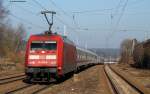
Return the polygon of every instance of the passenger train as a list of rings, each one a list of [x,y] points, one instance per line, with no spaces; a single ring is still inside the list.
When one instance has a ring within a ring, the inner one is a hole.
[[[27,77],[28,80],[35,81],[49,81],[54,78],[55,79],[60,78],[67,74],[71,72],[73,72],[83,67],[91,65],[96,64],[99,62],[98,59],[98,55],[95,53],[91,51],[77,47],[76,46],[76,45],[65,36],[62,36],[58,34],[52,33],[51,34],[45,33],[47,34],[42,34],[34,35],[30,36],[26,46],[25,65],[25,73]]]

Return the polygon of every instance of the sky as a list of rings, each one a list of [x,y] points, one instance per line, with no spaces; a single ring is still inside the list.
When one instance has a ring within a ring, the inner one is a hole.
[[[53,32],[56,32],[63,35],[64,33],[64,27],[66,27],[67,36],[73,41],[75,42],[75,44],[81,47],[94,48],[119,48],[120,44],[123,40],[128,38],[131,39],[135,38],[140,41],[144,41],[146,36],[149,37],[150,29],[150,5],[150,0],[18,0],[21,1],[27,1],[25,2],[9,2],[12,1],[16,1],[14,0],[4,0],[4,4],[6,8],[10,11],[9,18],[10,23],[15,27],[19,24],[23,24],[26,29],[28,36],[41,33],[48,29],[48,25],[44,17],[40,12],[44,10],[56,11],[56,15],[54,17],[54,24],[52,28]],[[47,16],[50,17],[50,15]]]

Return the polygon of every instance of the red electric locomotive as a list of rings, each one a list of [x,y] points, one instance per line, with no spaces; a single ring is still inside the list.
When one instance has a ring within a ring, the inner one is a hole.
[[[70,73],[76,70],[85,66],[91,65],[97,63],[97,55],[91,51],[79,48],[76,48],[76,47],[73,42],[69,40],[66,36],[62,36],[54,33],[52,33],[51,28],[53,24],[53,15],[56,14],[55,12],[51,11],[45,11],[41,12],[45,17],[49,25],[49,32],[45,32],[45,34],[34,35],[30,36],[30,37],[27,43],[25,59],[25,72],[27,76],[28,81],[50,81],[52,77],[53,78],[56,78],[54,79],[60,78],[66,74]],[[51,13],[52,15],[52,22],[49,22],[47,18],[46,13]]]
[[[51,77],[52,78],[58,78],[66,74],[75,70],[76,68],[76,60],[77,56],[76,51],[77,53],[76,48],[72,41],[68,40],[67,37],[58,35],[58,34],[42,34],[38,35],[32,35],[29,39],[27,43],[26,51],[26,55],[25,66],[26,67],[25,72],[27,76],[28,79],[31,80],[49,81]]]
[[[52,34],[46,34],[32,35],[29,39],[27,43],[25,59],[25,72],[27,76],[28,81],[49,81],[53,78],[57,80],[59,78],[60,78],[66,74],[73,72],[78,69],[89,66],[90,65],[96,64],[99,62],[97,57],[98,57],[95,53],[88,50],[79,48],[75,46],[73,42],[69,40],[66,36],[62,36],[57,34],[50,33]]]

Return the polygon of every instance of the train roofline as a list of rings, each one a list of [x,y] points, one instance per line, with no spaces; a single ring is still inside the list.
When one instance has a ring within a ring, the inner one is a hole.
[[[96,53],[86,49],[84,49],[80,47],[76,47],[77,50],[81,50],[81,51],[89,53],[93,55],[98,56]]]
[[[89,53],[93,55],[98,56],[95,52],[89,50],[79,47],[76,45],[75,44],[74,42],[67,38],[67,36],[63,36],[59,34],[55,33],[52,33],[51,35],[46,35],[43,33],[39,34],[32,35],[29,37],[42,36],[49,36],[53,35],[51,36],[58,36],[62,37],[63,41],[64,41],[72,45],[76,46],[76,48],[77,50],[81,50],[81,51]]]

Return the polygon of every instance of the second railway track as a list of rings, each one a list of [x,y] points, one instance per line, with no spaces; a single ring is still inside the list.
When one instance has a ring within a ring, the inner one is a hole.
[[[23,87],[21,87],[17,89],[7,92],[6,94],[36,94],[50,87],[51,86],[52,86],[52,84],[50,85],[46,85],[34,84],[36,85],[33,84],[31,85],[27,85]]]
[[[26,76],[23,74],[19,74],[17,75],[13,75],[0,78],[0,93],[3,94],[36,94],[47,89],[48,88],[54,84],[34,84],[36,83],[29,84],[25,83],[24,80]]]
[[[125,79],[121,76],[117,74],[114,70],[109,67],[109,65],[105,65],[104,68],[106,74],[109,79],[110,84],[111,82],[111,87],[113,88],[114,92],[114,94],[147,94],[145,93],[139,89],[137,88],[136,87],[136,86],[132,84],[127,80]]]
[[[16,81],[25,79],[26,75],[25,77],[25,74],[20,74],[18,75],[14,75],[8,76],[1,78],[0,79],[0,85],[6,84],[9,83]]]

